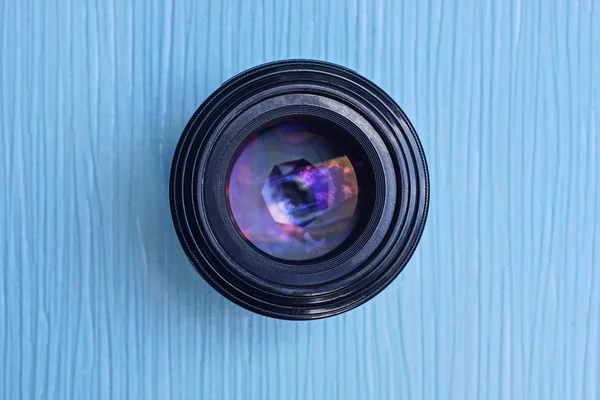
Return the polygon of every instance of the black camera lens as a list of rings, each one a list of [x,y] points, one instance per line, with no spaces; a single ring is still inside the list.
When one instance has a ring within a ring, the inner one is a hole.
[[[393,100],[374,84],[350,70],[333,64],[307,60],[289,60],[262,65],[244,72],[227,81],[200,106],[186,127],[176,149],[171,170],[170,197],[174,225],[185,252],[200,274],[218,291],[241,306],[268,316],[289,319],[314,319],[338,314],[360,305],[380,292],[399,274],[415,250],[424,226],[428,207],[428,179],[426,163],[418,137],[407,118]]]

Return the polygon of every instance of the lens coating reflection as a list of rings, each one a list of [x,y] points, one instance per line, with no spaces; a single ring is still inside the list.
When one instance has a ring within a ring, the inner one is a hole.
[[[361,152],[349,134],[333,124],[321,122],[287,122],[278,124],[250,137],[240,148],[230,167],[227,185],[227,196],[231,217],[241,236],[261,251],[276,258],[291,261],[306,261],[326,255],[344,243],[356,230],[362,202],[361,171],[365,164]]]

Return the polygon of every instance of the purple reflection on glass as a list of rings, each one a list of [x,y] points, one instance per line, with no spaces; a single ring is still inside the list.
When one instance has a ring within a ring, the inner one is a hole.
[[[256,135],[244,145],[231,166],[227,186],[227,194],[231,216],[242,237],[267,254],[286,260],[306,260],[327,254],[345,241],[356,227],[359,187],[355,170],[349,156],[340,151],[343,146],[328,139],[326,134],[316,134],[305,126],[297,124],[282,124]]]

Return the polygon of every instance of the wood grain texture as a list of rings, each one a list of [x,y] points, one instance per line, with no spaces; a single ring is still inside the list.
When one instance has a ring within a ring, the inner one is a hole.
[[[596,0],[432,0],[376,1],[266,0],[255,1],[183,0],[1,0],[0,5],[0,183],[0,399],[574,399],[600,399],[600,27],[600,3]],[[168,202],[168,174],[173,150],[187,119],[208,94],[234,73],[263,62],[293,57],[324,59],[346,65],[375,81],[395,98],[413,122],[422,139],[430,167],[432,193],[429,219],[418,251],[398,280],[371,302],[340,317],[308,323],[283,322],[254,315],[222,299],[194,271],[185,258],[172,227]]]

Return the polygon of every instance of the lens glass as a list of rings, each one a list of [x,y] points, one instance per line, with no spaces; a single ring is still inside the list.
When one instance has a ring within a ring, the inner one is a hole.
[[[349,133],[330,121],[288,121],[279,123],[250,136],[242,145],[234,158],[229,170],[227,186],[227,196],[231,218],[241,236],[261,251],[272,257],[288,261],[307,261],[322,257],[335,250],[340,251],[357,233],[368,214],[371,193],[366,158],[363,150]]]

